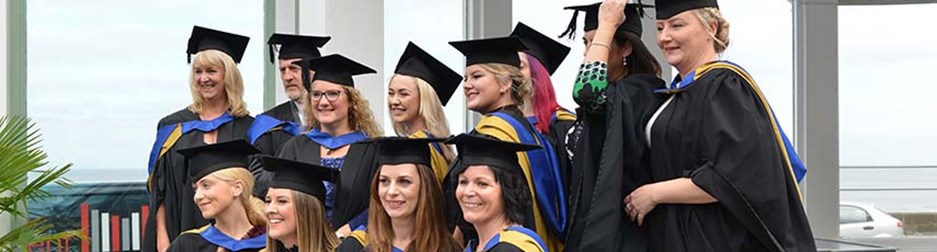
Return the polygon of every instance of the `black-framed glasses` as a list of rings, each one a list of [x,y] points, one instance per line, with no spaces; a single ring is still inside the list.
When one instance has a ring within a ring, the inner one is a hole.
[[[338,99],[342,93],[342,91],[336,90],[329,90],[324,92],[320,91],[312,91],[310,95],[311,95],[311,99],[314,101],[319,101],[324,95],[328,101],[333,102],[337,100],[339,100]]]

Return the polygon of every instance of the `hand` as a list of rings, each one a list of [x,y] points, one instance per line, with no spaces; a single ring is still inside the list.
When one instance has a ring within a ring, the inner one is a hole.
[[[347,224],[345,224],[336,231],[336,235],[340,237],[340,238],[345,237],[351,234],[352,231],[349,225]]]
[[[657,194],[658,190],[657,189],[658,184],[650,184],[644,185],[635,190],[624,198],[625,210],[633,222],[637,222],[639,226],[643,225],[644,218],[655,208],[659,201]]]
[[[627,0],[606,0],[600,5],[599,12],[599,27],[610,27],[611,29],[615,29],[625,20],[624,9],[627,3]]]

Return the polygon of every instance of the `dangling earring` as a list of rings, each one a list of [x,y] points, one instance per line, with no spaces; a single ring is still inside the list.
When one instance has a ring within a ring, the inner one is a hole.
[[[622,59],[622,64],[623,66],[627,66],[628,62],[627,64],[627,58],[625,55]]]

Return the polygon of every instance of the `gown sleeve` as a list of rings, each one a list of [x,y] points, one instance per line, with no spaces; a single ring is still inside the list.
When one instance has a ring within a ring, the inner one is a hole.
[[[694,183],[712,196],[762,243],[769,247],[797,251],[814,249],[813,238],[800,201],[800,194],[792,173],[791,167],[782,151],[784,147],[768,104],[749,77],[728,69],[716,69],[706,74],[713,75],[712,83],[697,83],[693,85],[710,85],[701,109],[704,120],[701,127],[703,157],[698,167],[688,175]]]

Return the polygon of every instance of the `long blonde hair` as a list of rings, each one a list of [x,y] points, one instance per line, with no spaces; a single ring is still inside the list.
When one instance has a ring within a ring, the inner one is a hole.
[[[243,99],[244,88],[242,76],[234,60],[227,54],[215,49],[208,49],[196,53],[192,64],[193,68],[190,72],[189,84],[193,102],[187,109],[195,113],[200,113],[204,107],[205,101],[198,91],[198,84],[195,78],[194,64],[219,66],[223,68],[225,72],[224,78],[225,86],[225,92],[231,115],[238,117],[249,116],[249,112]]]
[[[413,239],[407,248],[400,248],[406,251],[461,251],[461,247],[448,231],[445,210],[443,192],[431,168],[422,164],[415,164],[420,182],[419,196],[416,203],[414,226]],[[390,252],[395,236],[390,218],[381,203],[378,191],[379,176],[373,176],[370,187],[370,197],[367,234],[370,251],[377,252]],[[380,168],[376,173],[380,174]]]
[[[519,68],[511,65],[499,63],[482,63],[478,65],[495,75],[500,83],[511,83],[511,100],[523,111],[528,104],[526,104],[527,97],[531,96],[532,90],[530,81],[526,79]]]
[[[297,246],[300,252],[332,251],[341,243],[332,231],[331,225],[325,214],[323,203],[313,196],[292,189],[293,206],[295,206]],[[282,243],[268,236],[267,241],[267,251],[277,251],[284,246]]]
[[[349,125],[353,131],[363,131],[369,137],[379,137],[383,135],[382,131],[378,127],[370,108],[368,102],[357,89],[342,85],[343,92],[348,95],[346,100],[350,105],[348,114]],[[320,123],[316,120],[313,111],[314,102],[311,101],[311,92],[306,92],[303,96],[304,102],[303,102],[306,124],[306,131],[321,127]]]
[[[421,78],[411,76],[395,74],[391,79],[399,77],[413,80],[420,96],[419,103],[420,107],[418,112],[423,121],[426,131],[434,137],[447,137],[451,134],[449,128],[448,123],[443,110],[443,107],[436,92],[430,84]],[[393,123],[393,127],[397,135],[405,137],[409,135],[408,129],[406,129],[406,125],[402,123]],[[443,155],[450,163],[455,157],[454,153],[449,145],[441,144]]]
[[[239,167],[231,167],[213,172],[208,175],[229,183],[241,182],[243,187],[241,195],[238,198],[246,212],[249,222],[254,226],[267,226],[267,220],[264,211],[264,204],[262,200],[253,196],[254,178],[248,169]]]

